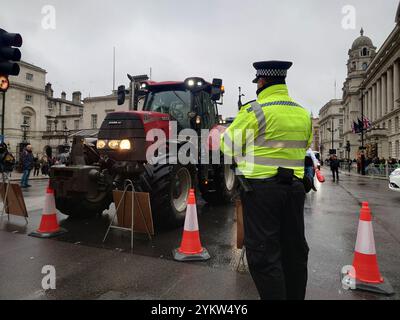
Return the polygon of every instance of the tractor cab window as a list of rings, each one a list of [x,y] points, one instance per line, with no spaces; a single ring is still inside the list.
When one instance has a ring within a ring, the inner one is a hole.
[[[196,110],[201,117],[202,119],[202,128],[210,128],[217,123],[218,123],[217,118],[216,109],[215,105],[211,99],[211,95],[206,92],[203,91],[198,93],[195,96],[195,100]]]
[[[179,90],[173,91],[165,91],[151,92],[148,97],[145,103],[144,110],[147,111],[157,112],[161,113],[168,114],[172,117],[172,119],[177,121],[181,127],[186,128],[190,128],[190,123],[189,119],[188,114],[191,110],[190,107],[190,103],[191,95],[189,91]]]

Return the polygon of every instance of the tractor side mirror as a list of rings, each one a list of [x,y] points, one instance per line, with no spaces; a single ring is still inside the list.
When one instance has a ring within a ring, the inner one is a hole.
[[[122,85],[118,87],[117,96],[118,94],[118,105],[120,106],[124,104],[125,103],[126,95],[126,90],[124,85]]]
[[[224,84],[223,83],[222,79],[213,79],[212,84],[211,95],[211,99],[214,101],[219,101],[224,92],[222,84]]]

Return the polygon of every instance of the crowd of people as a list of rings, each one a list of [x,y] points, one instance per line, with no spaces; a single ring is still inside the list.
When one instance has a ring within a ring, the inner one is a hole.
[[[41,174],[43,176],[49,176],[50,168],[54,165],[66,164],[68,160],[68,154],[61,154],[57,157],[50,157],[46,155],[40,156],[37,153],[35,157],[31,145],[27,145],[23,151],[21,155],[21,159],[19,164],[16,165],[22,169],[21,186],[23,188],[28,188],[32,186],[29,183],[29,178],[33,169],[33,177],[37,177]]]
[[[365,157],[364,167],[366,174],[376,174],[385,173],[387,166],[390,172],[399,168],[400,168],[400,160],[390,157],[388,159],[376,157]],[[356,159],[351,160],[345,159],[338,159],[337,156],[332,156],[324,161],[327,166],[330,166],[332,171],[336,170],[341,167],[343,168],[346,167],[349,171],[353,168],[357,167],[357,173],[360,174],[362,173],[362,163],[361,156]]]

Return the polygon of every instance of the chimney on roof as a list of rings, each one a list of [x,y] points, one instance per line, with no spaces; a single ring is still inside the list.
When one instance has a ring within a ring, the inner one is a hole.
[[[82,99],[82,93],[79,91],[75,91],[77,92],[73,92],[72,97],[72,101],[77,104],[80,104]]]
[[[45,92],[47,97],[53,98],[54,92],[53,88],[52,90],[52,85],[51,83],[47,83],[45,88]]]
[[[63,91],[61,94],[61,99],[66,100],[66,93]]]

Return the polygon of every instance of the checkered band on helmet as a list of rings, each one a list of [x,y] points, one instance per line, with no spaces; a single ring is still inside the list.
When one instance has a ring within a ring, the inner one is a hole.
[[[287,70],[277,69],[259,69],[261,70],[257,70],[257,72],[256,76],[259,77],[286,77],[287,75]]]

